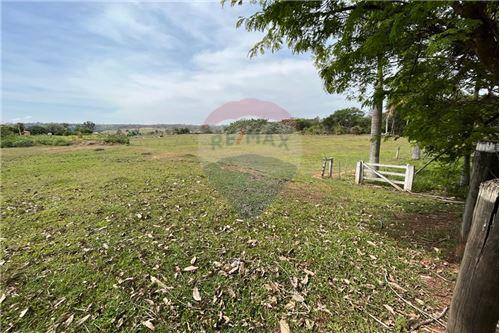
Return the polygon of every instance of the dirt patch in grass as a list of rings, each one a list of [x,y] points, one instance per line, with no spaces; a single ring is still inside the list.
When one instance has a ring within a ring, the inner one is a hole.
[[[408,213],[392,213],[390,226],[386,229],[387,234],[395,239],[403,246],[413,248],[417,247],[424,250],[424,257],[418,260],[422,269],[419,275],[421,297],[433,300],[432,308],[417,299],[409,299],[415,306],[422,308],[431,316],[436,317],[447,307],[451,304],[456,277],[459,269],[460,259],[456,254],[461,220],[460,213],[451,211],[436,211],[432,212]],[[425,326],[427,331],[436,332],[445,332],[445,328],[437,323]],[[447,323],[448,312],[440,321]],[[419,318],[417,322],[422,320],[427,318]]]
[[[305,202],[316,204],[324,203],[326,199],[325,191],[311,190],[311,188],[308,184],[300,182],[289,182],[282,194],[285,198],[294,198],[295,200],[299,200]]]
[[[238,165],[234,164],[222,164],[221,169],[226,171],[230,171],[248,174],[253,178],[251,179],[263,179],[265,175],[260,171],[256,169],[248,167]]]
[[[167,152],[158,152],[160,153],[156,153],[153,155],[149,155],[151,158],[156,160],[159,159],[163,159],[175,157],[179,157],[181,156],[177,153]]]
[[[433,212],[431,213],[394,213],[394,219],[388,231],[389,235],[393,236],[397,239],[410,244],[416,244],[429,251],[442,252],[441,257],[451,263],[460,262],[457,253],[457,249],[461,219],[459,214],[455,212]]]

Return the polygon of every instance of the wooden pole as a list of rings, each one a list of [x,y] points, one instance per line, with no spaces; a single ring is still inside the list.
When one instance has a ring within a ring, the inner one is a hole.
[[[499,267],[498,266],[499,258],[498,243],[499,239],[498,218],[499,188],[498,178],[481,183],[474,211],[472,225],[454,291],[447,328],[447,332],[452,333],[480,332],[485,333],[495,332],[498,320]]]
[[[395,158],[398,159],[399,159],[400,148],[398,145],[396,152]]]
[[[404,190],[407,191],[411,192],[413,183],[414,173],[414,166],[412,165],[407,164],[406,167],[405,177],[404,186]]]
[[[330,158],[329,161],[329,178],[332,178],[333,176],[333,158]]]
[[[420,148],[418,144],[419,143],[415,144],[415,145],[412,150],[412,160],[419,160],[420,158]]]
[[[461,231],[461,241],[462,245],[466,243],[472,220],[475,205],[481,183],[487,180],[498,178],[499,173],[498,164],[498,144],[492,143],[477,143],[476,150],[474,156],[473,166],[469,189],[464,209]]]
[[[362,161],[358,161],[356,165],[355,179],[355,183],[357,184],[361,184],[363,181],[363,163]]]
[[[322,170],[321,177],[324,177],[325,170],[326,168],[326,162],[327,164],[326,156],[323,161]]]

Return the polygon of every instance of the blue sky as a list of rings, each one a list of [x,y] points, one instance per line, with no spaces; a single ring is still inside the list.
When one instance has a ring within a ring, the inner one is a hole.
[[[104,3],[98,2],[79,3],[59,2],[2,2],[2,122],[79,122],[91,120],[97,123],[202,123],[209,113],[225,102],[251,98],[271,101],[283,107],[294,117],[325,116],[340,108],[359,105],[343,96],[326,94],[309,55],[293,55],[287,50],[250,59],[247,54],[251,46],[258,40],[261,34],[235,28],[237,17],[251,14],[255,6],[223,7],[217,2]]]

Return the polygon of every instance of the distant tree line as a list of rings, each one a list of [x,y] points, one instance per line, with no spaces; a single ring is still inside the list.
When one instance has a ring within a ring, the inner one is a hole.
[[[290,126],[284,123],[280,122],[270,122],[264,119],[242,119],[234,122],[228,125],[224,130],[225,133],[232,134],[244,133],[245,134],[266,134],[287,133],[291,133],[295,130]]]
[[[343,134],[370,134],[371,118],[358,108],[352,107],[338,110],[332,114],[322,119],[318,117],[310,119],[304,118],[295,118],[285,119],[279,122],[271,122],[264,119],[251,119],[239,120],[232,123],[224,129],[225,133],[233,134],[242,132],[247,133],[259,133],[263,134],[274,133],[289,133],[296,132],[313,135],[332,134],[340,135]],[[386,126],[388,134],[399,135],[402,130],[402,123],[397,119],[384,119],[388,125]]]
[[[49,134],[62,136],[65,135],[86,134],[90,134],[94,132],[96,126],[92,121],[87,121],[81,124],[73,125],[65,123],[44,123],[46,124],[39,123],[26,125],[22,123],[12,124],[5,124],[1,125],[0,130],[2,137],[5,137],[11,135],[23,135],[26,131],[33,135],[44,135]]]
[[[226,126],[193,125],[175,126],[170,125],[162,130],[158,129],[158,125],[146,125],[154,130],[143,132],[149,135],[157,135],[172,134],[176,135],[189,134],[207,134],[224,132],[230,134],[235,134],[243,132],[256,134],[291,133],[295,132],[312,135],[333,134],[369,134],[371,121],[369,116],[358,108],[352,107],[338,110],[324,118],[291,118],[276,122],[268,121],[264,119],[244,119],[238,120]],[[137,128],[132,129],[129,124],[123,128],[116,128],[120,125],[97,125],[90,121],[79,124],[57,123],[11,124],[3,124],[0,128],[2,137],[13,135],[22,135],[24,131],[28,131],[30,135],[44,135],[51,134],[56,136],[89,134],[106,128],[108,132],[111,128],[119,130],[121,134],[131,137],[141,135],[140,125],[133,125]],[[399,136],[404,128],[404,122],[397,114],[391,116],[391,112],[386,112],[383,120],[387,134]],[[121,133],[122,129],[126,133]]]

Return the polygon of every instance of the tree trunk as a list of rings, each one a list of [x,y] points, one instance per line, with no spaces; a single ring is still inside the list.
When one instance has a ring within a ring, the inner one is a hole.
[[[492,143],[478,143],[475,150],[472,174],[470,180],[470,184],[463,215],[461,233],[461,241],[462,245],[466,243],[471,225],[474,209],[479,190],[480,184],[485,181],[492,179],[498,178],[498,144]]]
[[[462,172],[460,180],[460,186],[465,186],[469,185],[470,175],[470,154],[465,154],[464,157]]]
[[[389,115],[387,111],[386,115],[385,124],[385,134],[388,135],[389,133]]]
[[[499,193],[498,178],[481,184],[477,201],[474,211],[472,226],[454,291],[447,328],[447,332],[458,333],[474,332],[489,333],[495,332],[498,319],[499,268],[498,264],[499,258],[498,243],[499,239],[498,218],[498,211]]]
[[[371,141],[369,159],[369,163],[379,163],[381,139],[382,112],[383,104],[383,66],[380,58],[378,62],[377,75],[377,81],[375,86],[374,101],[372,117],[371,122]]]
[[[417,142],[413,148],[412,153],[412,160],[418,160],[420,159],[420,155],[421,151],[419,146]]]

